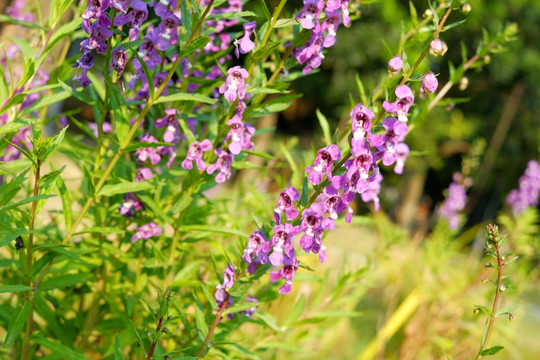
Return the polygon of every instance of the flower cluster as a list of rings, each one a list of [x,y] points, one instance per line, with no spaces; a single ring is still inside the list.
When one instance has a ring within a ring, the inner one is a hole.
[[[539,201],[540,191],[540,162],[531,159],[528,163],[524,174],[519,178],[519,188],[511,190],[506,199],[506,203],[512,207],[512,212],[517,215],[523,212],[527,208],[531,206],[537,206]]]
[[[461,173],[455,173],[453,176],[453,180],[448,189],[448,195],[447,197],[438,210],[438,215],[447,219],[449,227],[454,230],[458,229],[460,224],[459,213],[464,210],[467,200],[466,190],[472,185],[472,180],[469,178],[464,178]]]
[[[279,292],[285,294],[290,292],[294,275],[298,268],[298,261],[295,254],[294,237],[301,234],[298,244],[306,253],[318,254],[321,264],[326,258],[326,247],[323,242],[325,231],[334,229],[338,215],[344,213],[346,222],[351,222],[353,214],[351,205],[358,193],[364,202],[373,202],[375,211],[379,209],[379,193],[383,177],[379,170],[379,162],[388,167],[394,164],[394,173],[402,174],[404,163],[409,153],[409,148],[404,142],[408,129],[407,116],[414,100],[414,94],[407,85],[400,85],[395,89],[396,100],[391,103],[385,101],[382,106],[386,112],[396,117],[386,117],[382,123],[383,132],[374,132],[372,121],[376,118],[374,113],[361,103],[351,110],[351,151],[344,158],[337,145],[331,144],[319,150],[313,163],[305,169],[310,184],[319,186],[319,193],[315,200],[303,207],[298,204],[300,197],[298,191],[293,187],[289,187],[282,191],[274,211],[273,235],[267,238],[261,231],[255,231],[250,237],[243,256],[245,262],[249,264],[248,272],[253,273],[259,264],[271,264],[279,269],[271,273],[271,282],[282,278],[286,282],[280,287]]]
[[[336,42],[336,35],[337,29],[342,22],[344,26],[349,26],[350,22],[348,7],[349,7],[349,0],[309,0],[304,0],[304,7],[296,17],[303,29],[311,32],[311,36],[308,42],[300,47],[294,49],[292,53],[299,63],[305,65],[303,69],[303,74],[309,74],[314,69],[319,67],[324,57],[322,49],[332,47]],[[324,20],[319,20],[324,12]]]
[[[223,274],[223,283],[216,286],[216,291],[214,295],[216,302],[217,309],[221,309],[225,301],[227,301],[226,308],[228,308],[232,305],[233,301],[233,297],[229,293],[236,281],[236,273],[231,263],[229,263]],[[257,304],[249,309],[239,312],[239,314],[243,314],[250,318],[254,314],[258,307]],[[251,296],[247,296],[246,301],[255,304],[259,302],[258,298]],[[231,313],[226,316],[230,320],[236,313]]]

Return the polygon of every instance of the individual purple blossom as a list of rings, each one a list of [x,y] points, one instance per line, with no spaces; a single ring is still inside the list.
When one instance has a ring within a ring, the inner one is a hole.
[[[110,26],[110,19],[107,17],[105,18],[108,19],[108,24],[102,24],[96,21],[91,26],[91,36],[81,42],[81,47],[90,50],[94,50],[100,54],[104,54],[107,49],[107,43],[106,39],[111,37],[113,35],[112,31],[107,28]]]
[[[5,9],[5,14],[14,18],[18,20],[30,22],[34,22],[34,17],[32,13],[28,12],[22,13],[22,10],[27,9],[27,5],[24,0],[14,0],[12,4]]]
[[[250,52],[254,49],[255,45],[253,41],[251,40],[251,36],[254,32],[256,28],[257,22],[253,20],[253,22],[246,23],[243,25],[244,31],[244,36],[239,40],[234,40],[236,58],[239,58],[239,53],[246,54]]]
[[[110,5],[110,7],[124,14],[126,13],[128,8],[129,8],[131,0],[111,0]]]
[[[324,39],[325,37],[319,22],[316,22],[314,27],[312,31],[312,35],[309,41],[304,45],[300,47],[293,50],[292,54],[297,60],[301,64],[306,64],[302,71],[304,75],[311,73],[312,69],[319,68],[324,57],[323,52]]]
[[[113,50],[112,54],[111,63],[109,69],[109,71],[116,70],[119,77],[123,73],[125,66],[127,62],[128,58],[127,54],[123,48],[124,47],[121,47],[114,50]]]
[[[314,20],[319,19],[321,11],[323,10],[324,4],[324,0],[303,0],[304,6],[300,13],[296,16],[300,21],[301,26],[305,29],[313,29],[315,25]]]
[[[132,236],[131,241],[134,242],[141,239],[148,239],[155,236],[159,236],[162,232],[162,228],[154,222],[151,222],[136,228],[137,232]]]
[[[206,164],[202,158],[204,152],[210,151],[212,148],[212,144],[209,139],[205,139],[200,142],[195,142],[191,144],[184,160],[181,165],[185,170],[191,170],[193,167],[193,160],[196,164],[198,169],[201,171],[205,170]]]
[[[271,243],[269,242],[261,231],[255,231],[250,235],[245,251],[244,249],[243,258],[246,263],[250,265],[255,262],[258,264],[265,264],[269,262],[268,255],[270,251],[271,247]],[[252,273],[255,271],[250,271],[248,272]]]
[[[143,43],[139,46],[138,53],[139,57],[146,63],[149,69],[151,69],[158,65],[162,62],[162,58],[159,55],[156,50],[156,45],[158,41],[157,32],[152,31],[143,37]],[[135,69],[140,70],[139,78],[141,74],[143,79],[144,77],[145,79],[141,64],[137,58],[133,58],[133,65]],[[133,89],[133,85],[130,81],[130,89]]]
[[[215,181],[218,183],[222,183],[229,179],[231,175],[230,167],[234,159],[234,156],[219,148],[214,151],[218,158],[215,163],[210,165],[206,170],[208,174],[213,174],[217,169],[218,173],[215,177]]]
[[[292,281],[296,272],[298,269],[298,261],[294,253],[294,249],[290,254],[285,254],[283,261],[283,266],[280,270],[272,272],[270,275],[271,282],[275,282],[280,279],[285,279],[285,284],[280,287],[279,292],[281,295],[290,293],[292,289]]]
[[[102,24],[108,21],[109,25],[104,27],[110,26],[110,20],[107,15],[105,11],[109,6],[109,0],[87,0],[87,7],[81,16],[82,20],[81,26],[89,35],[92,31],[90,20],[93,19],[99,19],[95,22],[98,27],[100,23]]]
[[[350,24],[349,10],[348,9],[350,0],[327,0],[325,10],[329,11],[340,10],[341,10],[342,14],[342,18],[344,26],[348,27]]]
[[[71,67],[81,67],[82,71],[81,75],[72,79],[75,81],[79,81],[84,88],[91,84],[91,80],[87,76],[87,71],[94,66],[94,56],[92,55],[90,50],[84,49],[81,58],[77,60],[77,62]]]
[[[107,134],[111,132],[112,130],[112,126],[110,122],[104,121],[102,125],[102,132],[105,134]],[[88,127],[93,133],[96,138],[98,137],[98,130],[97,123],[91,122],[88,125]]]
[[[230,139],[229,151],[234,155],[239,154],[243,148],[244,134],[244,124],[242,121],[243,114],[246,108],[246,105],[244,101],[239,101],[236,106],[236,114],[226,123],[231,127],[226,137],[226,140]]]
[[[512,211],[515,215],[519,215],[526,209],[531,206],[537,206],[539,201],[540,193],[540,164],[534,160],[528,162],[524,175],[523,173],[519,180],[519,188],[511,190],[506,199],[506,203],[512,207]]]
[[[401,175],[402,174],[405,162],[408,156],[410,151],[408,146],[404,143],[399,143],[395,146],[396,160],[396,164],[394,168],[394,173]]]
[[[420,90],[421,95],[427,95],[427,93],[434,93],[437,89],[438,85],[438,81],[434,73],[430,71],[429,72],[425,74],[423,78],[422,83]]]
[[[227,78],[225,83],[220,86],[219,91],[222,95],[223,94],[228,101],[233,102],[238,98],[240,100],[244,99],[246,94],[245,89],[245,79],[250,75],[246,70],[239,66],[234,67],[229,69]]]
[[[154,6],[154,11],[156,15],[162,18],[168,14],[169,12],[168,7],[169,9],[169,5],[173,10],[177,8],[177,1],[175,0],[159,0]]]
[[[383,125],[386,130],[384,134],[379,135],[375,134],[371,134],[368,136],[368,140],[371,146],[377,147],[379,151],[375,161],[379,160],[382,155],[383,165],[388,166],[394,163],[396,159],[395,145],[399,142],[403,141],[408,130],[408,126],[404,123],[395,118],[387,118],[383,121]]]
[[[150,169],[146,167],[142,167],[137,169],[137,174],[134,180],[136,182],[148,180],[153,176],[151,169]]]
[[[165,109],[166,116],[155,121],[155,128],[161,128],[166,127],[163,137],[163,141],[171,143],[176,143],[180,140],[179,133],[177,113],[176,109]]]
[[[284,213],[287,220],[290,221],[294,220],[298,216],[298,212],[294,206],[294,201],[300,201],[300,196],[298,192],[293,186],[287,188],[280,193],[279,199],[276,206],[274,210],[274,216],[277,224],[282,223],[282,219],[281,214]]]
[[[452,182],[448,189],[448,196],[438,210],[438,215],[447,218],[450,229],[456,230],[459,226],[459,212],[463,210],[465,207],[467,199],[465,186],[461,184],[456,182]]]
[[[297,227],[295,227],[289,223],[275,225],[273,229],[274,233],[271,242],[273,252],[270,254],[269,259],[273,266],[280,266],[283,262],[283,253],[284,251],[286,256],[294,253],[294,248],[291,242],[294,235],[298,234],[300,229]]]
[[[363,193],[368,187],[368,180],[370,177],[369,172],[373,170],[374,162],[373,155],[368,145],[365,144],[359,148],[356,156],[350,163],[346,162],[348,165],[348,169],[345,175],[348,179],[352,179],[356,173],[357,177],[355,181],[356,187],[356,192]]]
[[[321,25],[321,29],[326,35],[324,38],[323,47],[327,48],[335,45],[336,41],[337,29],[341,22],[341,18],[337,10],[331,11],[327,9],[325,11],[326,17]]]
[[[383,177],[380,173],[377,173],[373,180],[374,181],[369,182],[366,190],[361,193],[361,197],[362,201],[366,203],[372,201],[373,201],[374,210],[377,211],[380,209],[380,204],[379,193],[381,188],[381,184]]]
[[[322,242],[322,238],[325,230],[333,229],[335,220],[330,218],[324,218],[323,215],[325,207],[323,203],[315,203],[309,208],[304,210],[302,214],[302,221],[300,227],[304,234],[301,238],[299,244],[307,252],[318,253],[320,262],[323,263],[326,259],[326,247]]]
[[[129,40],[132,42],[138,40],[141,24],[146,20],[148,16],[148,12],[146,3],[141,0],[133,0],[131,3],[132,10],[129,13],[116,16],[114,20],[114,25],[117,26],[127,25],[130,27],[129,34]]]
[[[327,174],[328,179],[331,180],[332,178],[332,168],[335,161],[341,159],[341,154],[337,145],[333,144],[319,150],[313,165],[306,167],[305,171],[309,173],[308,178],[309,182],[313,185],[319,184],[322,180],[322,176],[323,172]]]
[[[403,66],[403,61],[401,57],[402,56],[396,56],[392,58],[391,58],[388,63],[388,70],[390,74],[394,75],[398,73],[402,70]]]
[[[235,271],[232,265],[229,262],[227,267],[224,271],[223,278],[223,283],[216,286],[215,298],[218,309],[220,309],[225,301],[229,298],[228,290],[232,288],[235,282]],[[230,298],[228,302],[228,306],[230,306],[232,302],[232,298]]]
[[[359,104],[351,111],[350,115],[352,120],[352,129],[353,137],[351,143],[351,150],[352,154],[356,156],[359,151],[361,146],[365,144],[365,138],[366,134],[370,134],[371,130],[371,122],[375,117],[372,111],[366,107],[361,104]]]
[[[448,46],[443,41],[438,38],[434,38],[430,43],[430,47],[429,51],[431,55],[438,56],[443,56],[446,52],[448,50]]]
[[[119,210],[120,214],[129,218],[133,217],[133,212],[141,210],[143,208],[143,204],[135,193],[127,193],[124,197],[124,202],[120,205]]]
[[[155,148],[150,147],[148,148],[144,148],[138,149],[135,153],[135,157],[136,155],[138,161],[142,163],[149,159],[154,166],[161,160],[161,156],[160,156]],[[158,141],[156,138],[152,136],[145,132],[140,139],[141,142],[153,143],[157,143]]]
[[[386,112],[396,115],[401,122],[407,122],[407,115],[409,110],[411,106],[414,101],[414,95],[411,89],[406,85],[399,85],[395,90],[395,94],[397,99],[394,103],[383,102],[383,107]]]
[[[180,19],[172,13],[168,13],[162,17],[162,21],[158,27],[155,31],[157,31],[156,35],[157,41],[157,49],[161,51],[165,51],[172,45],[177,44],[178,40],[178,27],[180,24]]]

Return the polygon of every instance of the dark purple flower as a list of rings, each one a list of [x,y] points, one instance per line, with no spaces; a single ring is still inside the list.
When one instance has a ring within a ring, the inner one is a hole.
[[[127,10],[129,7],[131,0],[111,0],[110,7],[125,14],[127,11]]]
[[[87,7],[82,15],[82,22],[81,26],[86,32],[90,34],[92,30],[90,22],[91,19],[99,19],[95,22],[98,26],[99,23],[106,24],[108,19],[109,25],[104,25],[104,27],[110,27],[110,20],[105,12],[109,6],[109,0],[87,0]]]
[[[293,220],[298,216],[298,212],[295,208],[293,202],[300,200],[300,196],[298,192],[295,188],[291,186],[282,191],[279,197],[278,202],[274,210],[274,216],[277,224],[281,224],[281,214],[285,212],[286,218],[289,221]]]
[[[324,9],[328,11],[341,10],[342,14],[343,24],[348,27],[350,23],[349,11],[348,10],[349,4],[349,0],[328,0],[326,3],[326,9]]]
[[[247,71],[239,66],[236,66],[228,70],[228,75],[225,83],[220,86],[219,91],[222,95],[223,94],[228,101],[233,102],[238,98],[240,100],[244,99],[245,95],[245,79],[250,75]]]
[[[327,48],[333,46],[336,42],[336,34],[338,26],[341,22],[341,18],[337,10],[331,11],[327,9],[325,11],[326,17],[321,26],[321,30],[326,34],[325,39],[324,37],[323,47]]]
[[[180,19],[172,13],[168,13],[162,17],[162,21],[156,30],[157,32],[156,36],[157,40],[157,49],[161,51],[165,51],[172,45],[177,44],[178,40],[178,27],[180,24]]]
[[[146,3],[141,0],[133,0],[131,3],[132,10],[128,13],[119,15],[114,19],[114,25],[117,26],[127,25],[130,27],[129,34],[129,40],[132,41],[138,40],[140,28],[142,24],[148,17],[148,12]]]
[[[159,236],[162,232],[162,228],[155,223],[151,222],[136,228],[137,232],[133,236],[131,239],[132,242],[135,242],[140,239],[148,239],[155,236]]]
[[[316,158],[313,165],[306,167],[305,171],[309,173],[308,178],[309,182],[314,185],[319,184],[322,180],[322,175],[324,171],[327,175],[328,179],[331,180],[332,178],[332,167],[335,161],[341,159],[341,154],[338,147],[336,145],[332,144],[318,151]]]
[[[175,0],[159,0],[154,6],[154,10],[156,15],[162,18],[169,13],[169,5],[172,10],[175,10],[177,7],[177,1]]]
[[[302,71],[306,75],[312,72],[310,70],[320,67],[322,60],[325,57],[322,53],[324,41],[324,34],[321,27],[320,23],[316,21],[310,40],[306,44],[299,48],[293,50],[292,54],[297,60],[301,64],[306,64]]]
[[[116,70],[119,77],[123,72],[128,59],[127,53],[124,51],[123,47],[121,47],[114,50],[113,49],[112,55],[110,67],[109,66],[109,71]]]
[[[214,151],[218,158],[215,163],[208,166],[207,170],[206,170],[208,174],[212,174],[217,170],[218,172],[214,180],[218,183],[222,183],[229,179],[231,175],[230,167],[234,159],[234,156],[219,148]]]
[[[229,307],[232,303],[232,296],[230,299],[228,292],[233,286],[235,282],[235,271],[232,265],[229,262],[227,267],[224,271],[223,278],[223,283],[216,286],[215,298],[218,309],[222,306],[225,301],[229,298],[227,307]]]
[[[209,139],[202,140],[204,141],[191,143],[185,159],[182,163],[182,167],[187,170],[192,170],[193,166],[192,162],[195,161],[197,168],[201,171],[205,170],[206,164],[202,158],[204,152],[212,150],[212,144]]]

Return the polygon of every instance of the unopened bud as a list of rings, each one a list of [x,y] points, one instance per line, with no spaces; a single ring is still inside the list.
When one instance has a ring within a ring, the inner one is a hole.
[[[503,255],[501,255],[500,259],[501,261],[505,261],[506,259],[507,258]]]
[[[463,76],[459,81],[459,90],[463,91],[467,88],[469,83],[469,79],[467,77]]]
[[[148,337],[152,337],[154,334],[152,332],[148,332],[147,335]]]
[[[471,5],[468,3],[462,3],[460,6],[460,11],[465,14],[469,14],[472,9]]]
[[[169,331],[170,330],[166,327],[164,327],[162,331],[165,333],[168,333]]]
[[[509,313],[508,315],[509,317],[509,321],[515,320],[516,318],[516,317],[513,313]]]
[[[489,282],[490,280],[486,278],[481,281],[483,285],[484,284],[485,284]]]
[[[503,284],[502,284],[499,286],[499,290],[502,292],[504,292],[506,290],[506,286]]]
[[[492,263],[486,263],[485,266],[485,268],[492,268],[493,267]]]
[[[19,250],[25,246],[23,240],[21,236],[18,236],[15,241],[15,246],[16,250]]]
[[[423,17],[426,18],[432,18],[433,16],[433,11],[430,9],[426,9],[424,13],[423,12]]]
[[[473,313],[476,314],[480,313],[480,308],[477,306],[476,305],[473,309]]]
[[[489,64],[491,60],[491,57],[489,55],[485,55],[483,59],[485,64]]]
[[[210,341],[211,342],[208,342],[207,346],[210,348],[214,346],[214,343]]]
[[[167,320],[171,320],[173,318],[170,314],[167,318]]]
[[[442,56],[447,52],[448,48],[447,44],[438,38],[434,38],[430,43],[430,49],[429,51],[431,55],[436,56]]]

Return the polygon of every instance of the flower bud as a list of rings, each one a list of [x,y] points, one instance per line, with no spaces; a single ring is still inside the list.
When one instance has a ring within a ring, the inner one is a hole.
[[[433,72],[430,71],[424,75],[420,91],[422,95],[426,95],[428,93],[434,93],[437,89],[438,85],[438,81],[436,77]]]
[[[165,333],[168,333],[169,331],[170,330],[166,327],[164,327],[162,331]]]
[[[463,91],[467,88],[469,83],[469,79],[467,77],[463,76],[459,81],[459,90]]]
[[[493,268],[493,267],[492,263],[486,263],[485,266],[485,268]]]
[[[486,278],[481,281],[483,285],[484,284],[485,284],[489,282],[490,280],[487,278]]]
[[[25,246],[21,236],[18,236],[15,241],[15,246],[16,250],[19,250]]]
[[[499,290],[502,292],[504,292],[506,290],[506,286],[503,284],[502,284],[499,286]]]
[[[148,337],[152,337],[154,334],[152,332],[148,332],[147,335]]]
[[[462,3],[460,6],[460,11],[464,14],[466,15],[469,14],[472,9],[471,5],[468,3]]]
[[[480,308],[477,306],[476,305],[473,309],[473,313],[475,314],[479,314],[480,312]]]
[[[393,75],[398,73],[402,70],[403,66],[403,62],[401,57],[400,56],[396,56],[389,60],[388,65],[388,69],[389,73]]]
[[[516,317],[513,313],[509,313],[508,315],[509,317],[509,321],[515,320],[516,318]]]
[[[485,55],[483,59],[485,64],[489,64],[491,61],[491,57],[489,55]]]
[[[429,52],[434,56],[442,56],[447,52],[448,48],[448,46],[443,41],[438,38],[434,38],[430,43],[430,48]]]
[[[430,9],[426,9],[423,15],[424,18],[432,18],[433,16],[433,11]]]
[[[207,346],[210,348],[214,346],[214,343],[210,341],[210,342],[207,343]]]

